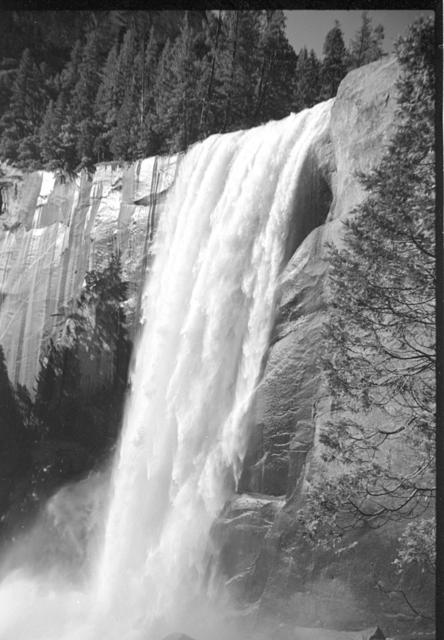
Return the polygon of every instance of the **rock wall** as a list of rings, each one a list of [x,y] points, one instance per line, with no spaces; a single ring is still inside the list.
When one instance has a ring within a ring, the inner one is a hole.
[[[395,554],[395,543],[401,529],[394,524],[381,532],[363,529],[346,537],[342,548],[336,551],[315,550],[304,541],[298,524],[297,511],[303,505],[305,485],[319,470],[317,439],[324,420],[328,417],[331,407],[322,384],[320,356],[320,337],[326,314],[327,242],[341,244],[342,222],[366,196],[356,174],[376,167],[394,130],[396,101],[395,83],[400,70],[395,60],[387,58],[351,72],[341,83],[332,111],[329,135],[316,147],[317,166],[332,195],[328,216],[321,215],[326,203],[321,199],[307,212],[319,222],[294,252],[281,276],[278,313],[261,383],[258,388],[251,418],[250,444],[240,485],[241,494],[228,504],[214,528],[214,537],[220,547],[219,567],[243,615],[255,628],[274,638],[293,637],[295,626],[357,629],[377,623],[391,635],[412,633],[426,622],[412,612],[401,592],[407,593],[420,611],[428,611],[433,597],[433,581],[417,574],[406,576],[401,590],[395,585],[392,564]],[[390,596],[383,592],[392,589]]]
[[[122,256],[123,276],[129,283],[131,298],[128,310],[135,320],[139,293],[149,259],[149,249],[157,217],[161,212],[167,189],[174,179],[179,157],[151,158],[123,167],[115,163],[99,164],[92,179],[84,172],[73,181],[62,182],[49,172],[7,175],[0,185],[3,204],[0,216],[0,343],[3,347],[11,380],[25,385],[32,391],[42,349],[61,325],[79,292],[87,270],[104,266],[113,251],[119,250]],[[389,133],[393,110],[393,82],[397,72],[395,61],[389,60],[353,72],[344,81],[333,109],[330,135],[320,141],[304,168],[304,188],[288,239],[287,256],[292,257],[282,278],[282,302],[269,367],[275,357],[286,367],[278,351],[288,350],[298,325],[307,314],[307,304],[311,304],[313,315],[323,305],[316,283],[321,277],[323,268],[322,246],[335,225],[321,226],[327,216],[330,222],[344,216],[362,196],[362,190],[353,174],[354,170],[365,169],[375,163]],[[276,432],[273,416],[277,414],[272,404],[267,373],[263,388],[263,414],[270,413],[270,429]],[[295,254],[297,243],[311,233]],[[294,405],[292,392],[288,400]],[[106,363],[101,375],[106,376]]]
[[[41,171],[30,174],[7,176],[3,190],[3,210],[0,216],[0,342],[4,350],[10,379],[15,383],[25,384],[32,393],[41,353],[47,342],[61,326],[79,293],[87,270],[104,267],[114,251],[121,251],[123,278],[129,283],[130,297],[128,310],[135,323],[137,306],[145,271],[150,259],[150,246],[156,221],[161,214],[167,190],[174,180],[178,156],[146,159],[125,167],[112,163],[99,165],[92,179],[84,172],[73,181],[61,182],[52,173]],[[107,361],[103,359],[100,372],[91,372],[91,376],[107,377]]]
[[[319,142],[315,150],[319,169],[332,194],[329,210],[322,216],[325,200],[317,203],[309,213],[318,223],[294,252],[281,276],[277,317],[263,377],[257,393],[253,419],[251,460],[257,470],[257,461],[261,460],[260,483],[253,470],[244,487],[273,495],[291,494],[294,490],[303,465],[304,455],[313,445],[315,416],[321,399],[320,388],[319,338],[325,312],[325,277],[328,266],[326,243],[331,242],[340,243],[342,222],[365,196],[356,174],[377,165],[385,146],[389,142],[394,124],[395,94],[394,84],[399,71],[395,60],[389,59],[382,62],[377,62],[351,72],[341,84],[332,109],[329,136]]]

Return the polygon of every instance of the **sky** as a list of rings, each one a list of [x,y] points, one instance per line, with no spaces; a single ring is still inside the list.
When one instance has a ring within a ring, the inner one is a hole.
[[[284,12],[287,18],[287,37],[297,53],[304,45],[309,49],[313,48],[318,56],[322,56],[322,49],[326,34],[334,25],[335,19],[339,20],[344,36],[344,42],[347,47],[361,25],[362,10],[288,10]],[[374,26],[382,24],[385,32],[385,36],[383,45],[386,52],[391,54],[393,42],[399,34],[404,33],[408,25],[421,15],[432,15],[433,11],[405,10],[376,10],[368,12]]]

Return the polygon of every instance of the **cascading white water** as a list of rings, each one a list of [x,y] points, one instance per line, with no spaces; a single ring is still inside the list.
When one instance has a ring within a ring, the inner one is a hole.
[[[238,481],[246,446],[248,409],[259,378],[273,320],[276,287],[284,255],[290,217],[297,214],[297,196],[302,166],[312,143],[328,126],[331,100],[296,115],[251,130],[213,136],[191,148],[183,160],[156,237],[154,265],[144,293],[143,328],[137,350],[119,452],[114,465],[110,502],[100,552],[92,566],[87,587],[78,590],[58,584],[59,594],[51,596],[51,586],[39,584],[37,577],[9,576],[0,591],[0,608],[26,596],[30,605],[28,622],[11,622],[6,609],[0,609],[0,639],[53,640],[156,638],[156,630],[168,631],[182,610],[187,610],[201,598],[209,528]]]

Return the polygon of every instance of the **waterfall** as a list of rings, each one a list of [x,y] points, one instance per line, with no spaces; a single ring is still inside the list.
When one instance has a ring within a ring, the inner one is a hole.
[[[298,192],[302,166],[313,143],[327,129],[331,105],[329,100],[299,114],[249,130],[212,136],[191,148],[183,159],[155,237],[154,262],[143,296],[143,326],[137,347],[121,438],[112,473],[109,502],[104,518],[102,537],[85,585],[70,585],[51,574],[43,579],[22,569],[5,577],[0,590],[0,638],[40,640],[158,639],[160,631],[171,631],[176,620],[202,600],[211,524],[237,486],[247,445],[249,407],[258,382],[271,331],[279,277],[291,218],[298,215]],[[17,600],[26,600],[26,615],[13,615]]]

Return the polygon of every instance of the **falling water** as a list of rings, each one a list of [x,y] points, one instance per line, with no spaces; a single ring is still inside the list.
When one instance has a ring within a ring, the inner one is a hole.
[[[213,136],[191,148],[183,160],[158,230],[154,247],[155,261],[143,295],[143,327],[137,350],[120,446],[112,474],[109,505],[104,520],[100,550],[91,562],[86,586],[69,586],[52,573],[44,579],[20,570],[6,577],[0,591],[0,639],[29,640],[157,639],[161,633],[170,631],[183,614],[202,602],[210,526],[230,495],[236,488],[246,447],[248,411],[259,377],[272,326],[276,287],[283,259],[290,218],[298,213],[298,191],[302,167],[312,143],[328,126],[331,100],[299,114],[251,130]],[[18,601],[26,602],[26,619],[16,613]]]

